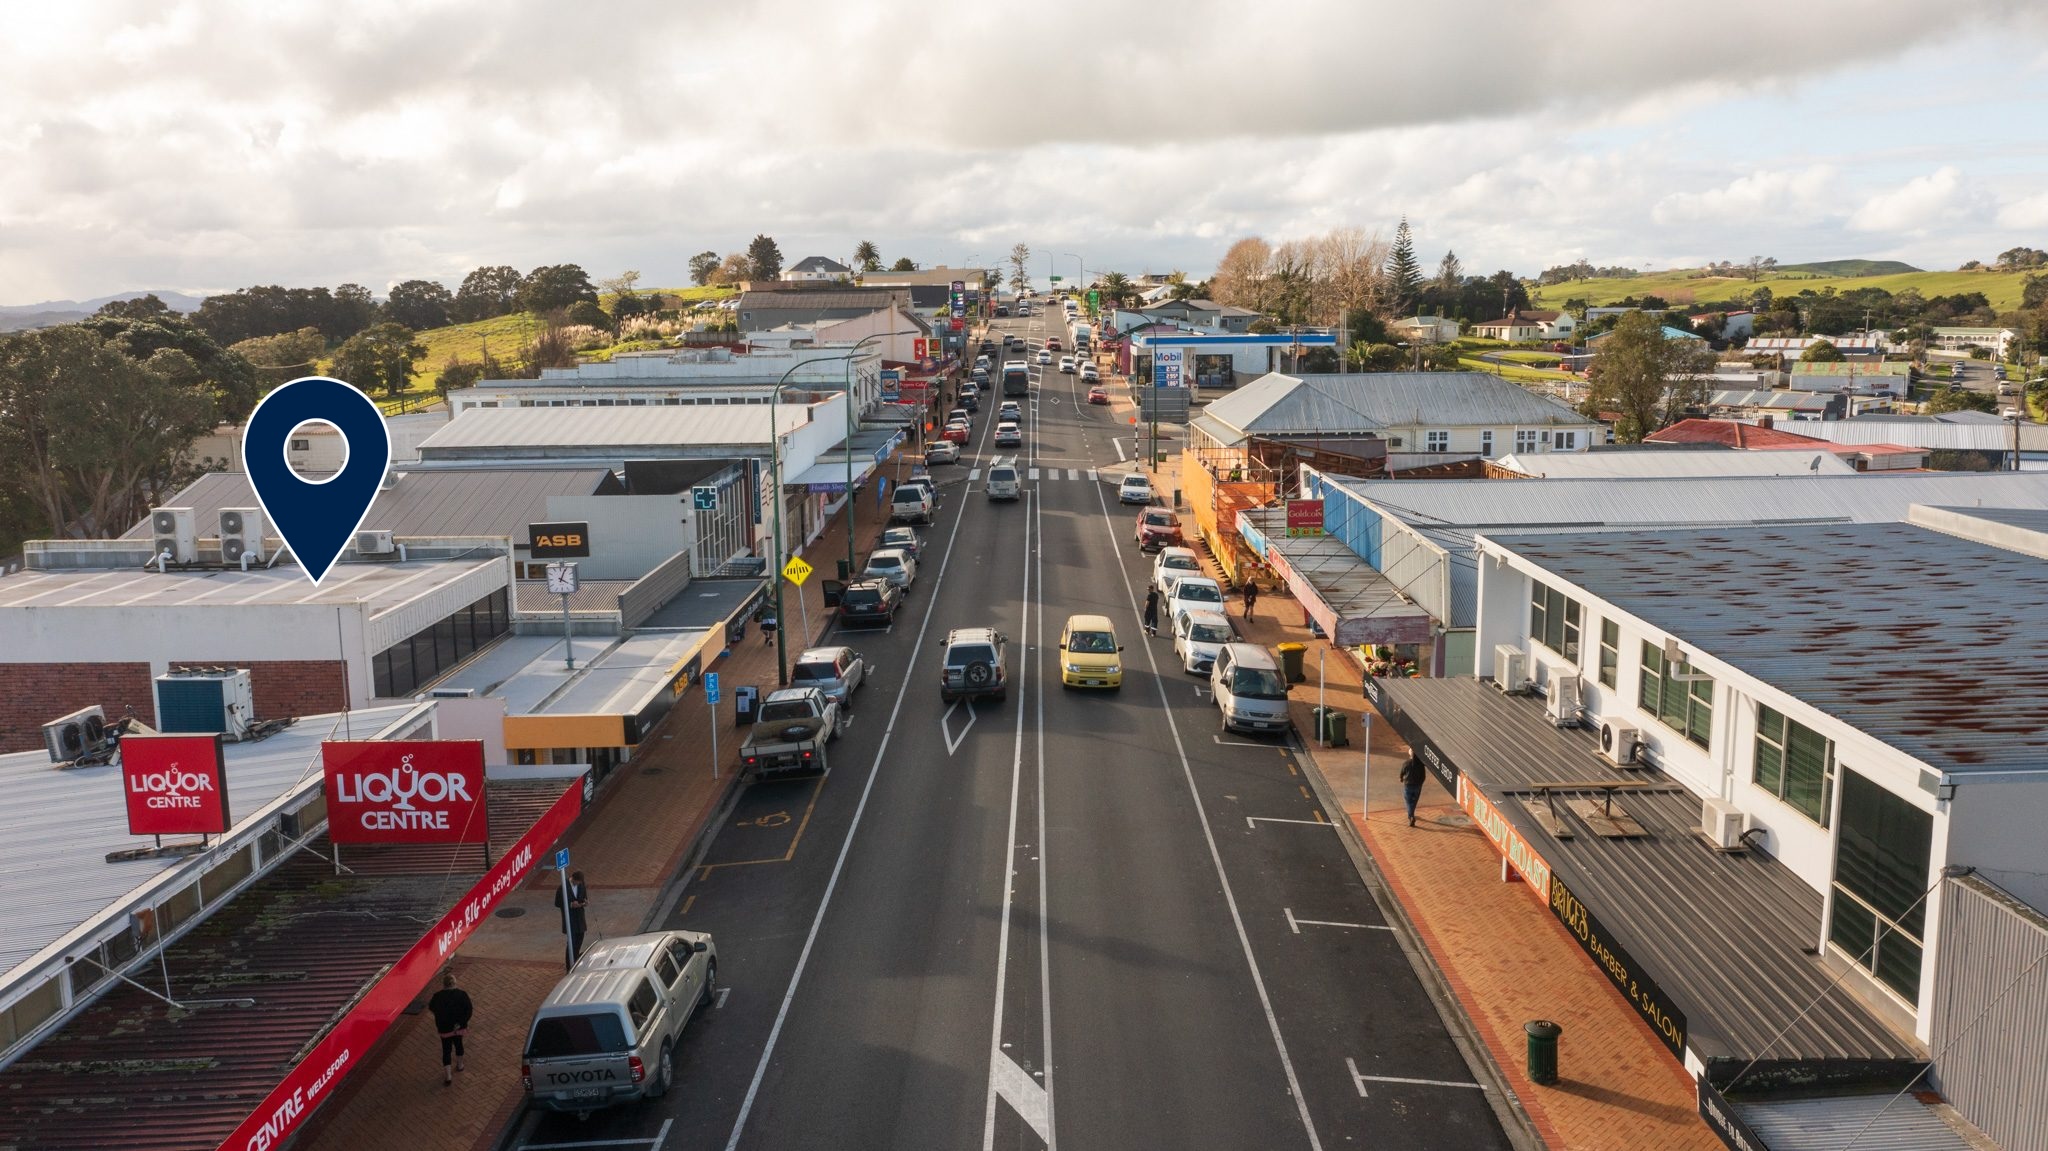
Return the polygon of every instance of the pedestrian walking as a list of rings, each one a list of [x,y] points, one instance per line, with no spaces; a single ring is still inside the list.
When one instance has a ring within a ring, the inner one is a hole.
[[[579,870],[572,873],[571,878],[566,890],[567,905],[564,909],[564,890],[557,889],[554,902],[557,909],[565,910],[564,929],[567,936],[566,945],[567,967],[572,969],[580,956],[586,933],[586,912],[588,896],[584,873]]]
[[[1159,596],[1156,586],[1148,589],[1143,611],[1143,624],[1148,635],[1157,636]]]
[[[434,1020],[441,1047],[441,1058],[445,1085],[452,1084],[453,1073],[463,1070],[464,1042],[473,1013],[473,1004],[467,993],[458,987],[455,974],[451,971],[443,975],[441,987],[429,1000],[428,1009]]]
[[[1243,586],[1241,593],[1244,617],[1248,622],[1252,620],[1256,601],[1258,597],[1258,587],[1254,579],[1248,578]]]
[[[1416,811],[1423,787],[1424,777],[1424,769],[1419,757],[1411,752],[1401,767],[1399,778],[1402,785],[1409,826],[1416,826]]]

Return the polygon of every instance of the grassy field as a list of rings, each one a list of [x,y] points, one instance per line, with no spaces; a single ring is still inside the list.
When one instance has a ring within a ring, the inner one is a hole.
[[[1498,375],[1505,379],[1518,382],[1556,382],[1578,379],[1566,373],[1507,364],[1492,363],[1468,356],[1460,358],[1459,363],[1463,369]]]
[[[1802,272],[1775,272],[1759,282],[1778,295],[1793,295],[1803,290],[1878,288],[1895,293],[1911,286],[1927,297],[1965,292],[1983,292],[1996,310],[2007,310],[2019,306],[2025,272],[1917,272],[1869,276],[1825,276]],[[1681,269],[1625,279],[1593,279],[1540,287],[1531,292],[1537,307],[1555,308],[1576,297],[1598,307],[1629,296],[1658,295],[1675,306],[1723,300],[1747,295],[1760,285],[1737,277],[1694,277],[1692,270]]]

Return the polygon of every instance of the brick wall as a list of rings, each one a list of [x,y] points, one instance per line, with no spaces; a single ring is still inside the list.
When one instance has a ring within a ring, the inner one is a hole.
[[[0,753],[43,748],[42,725],[85,707],[98,704],[111,721],[132,712],[144,722],[154,723],[152,678],[148,662],[105,662],[101,663],[0,663]]]
[[[341,711],[347,703],[345,665],[341,660],[275,661],[193,661],[172,661],[170,667],[175,670],[191,667],[225,667],[246,668],[250,673],[256,718],[261,719],[296,717]]]

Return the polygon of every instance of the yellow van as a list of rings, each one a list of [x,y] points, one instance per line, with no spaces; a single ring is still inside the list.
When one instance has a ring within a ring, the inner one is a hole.
[[[1120,688],[1123,677],[1120,655],[1123,649],[1118,642],[1111,620],[1101,615],[1073,615],[1067,620],[1060,637],[1058,653],[1063,687],[1100,687],[1114,690]]]

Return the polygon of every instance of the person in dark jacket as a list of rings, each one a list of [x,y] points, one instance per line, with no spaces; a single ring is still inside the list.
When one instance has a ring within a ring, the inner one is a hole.
[[[1418,756],[1411,753],[1404,762],[1399,773],[1408,820],[1408,825],[1412,827],[1416,825],[1416,811],[1424,783],[1424,768]]]
[[[1143,608],[1143,625],[1148,635],[1157,635],[1159,596],[1158,588],[1154,587],[1149,589]]]
[[[434,1020],[441,1045],[441,1059],[444,1075],[444,1085],[452,1084],[453,1072],[463,1070],[464,1041],[473,1013],[473,1004],[466,992],[457,987],[456,975],[451,971],[443,975],[441,988],[429,1000],[428,1009]]]
[[[584,874],[579,870],[572,873],[566,889],[567,905],[564,927],[567,937],[567,967],[573,970],[585,941],[586,929],[586,912],[588,897]],[[564,890],[557,888],[554,902],[558,911],[564,908]]]
[[[1244,618],[1248,621],[1252,620],[1254,609],[1259,593],[1258,587],[1255,581],[1247,579],[1243,586],[1241,594]]]

